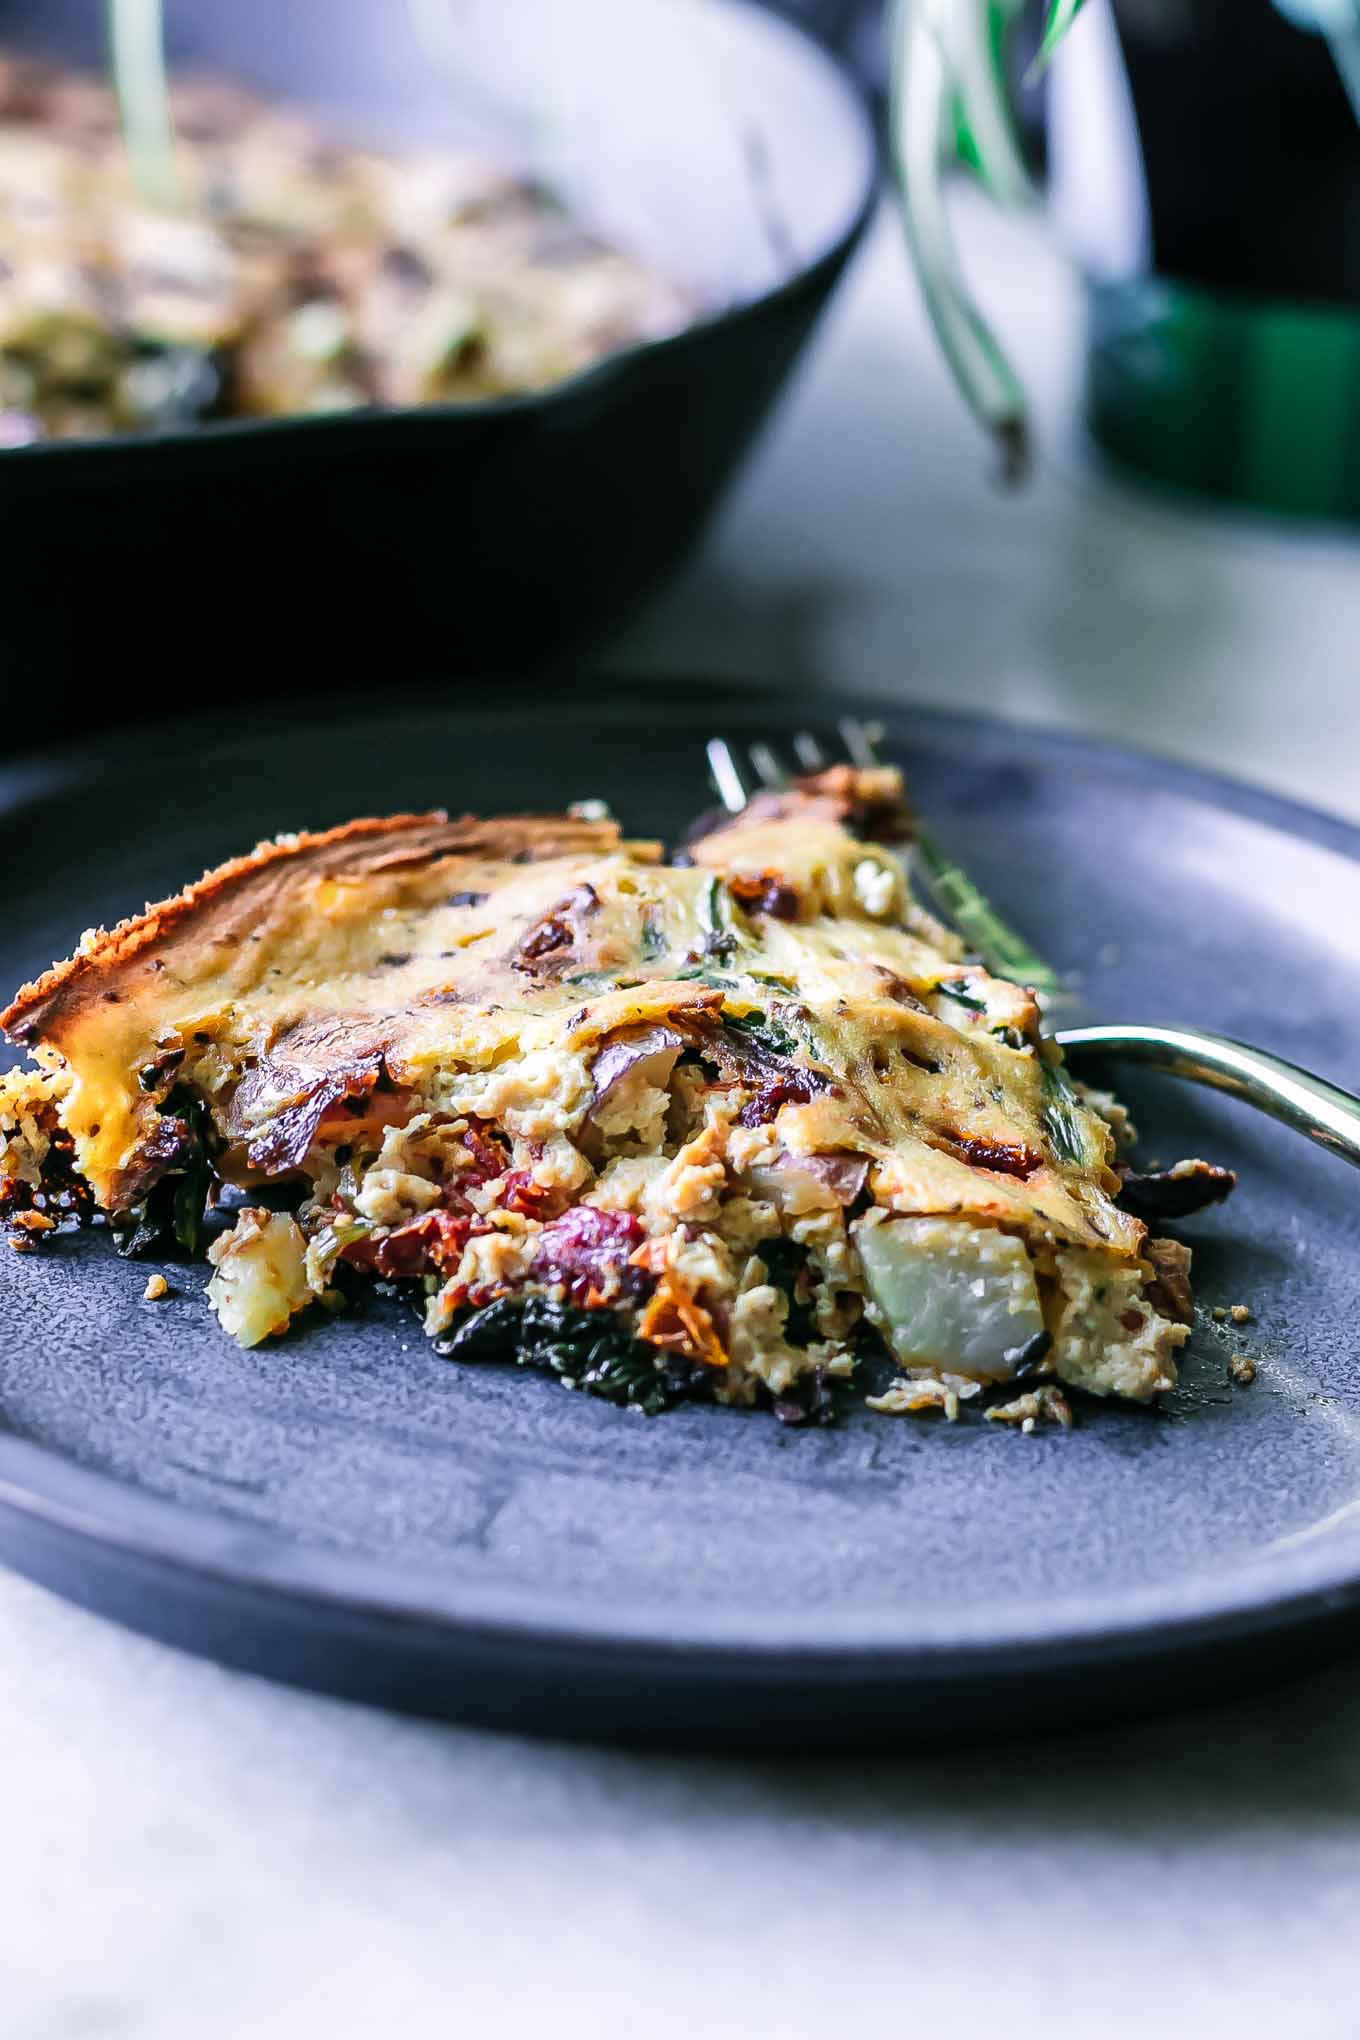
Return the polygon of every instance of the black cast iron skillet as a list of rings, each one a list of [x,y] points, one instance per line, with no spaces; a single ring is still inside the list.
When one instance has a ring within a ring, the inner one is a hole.
[[[383,140],[469,140],[543,175],[582,211],[697,290],[707,309],[684,333],[622,352],[555,389],[489,403],[215,425],[149,438],[32,447],[0,455],[0,680],[11,733],[52,711],[54,682],[79,692],[85,722],[317,687],[385,684],[394,643],[450,673],[524,662],[583,638],[655,584],[693,539],[752,440],[841,272],[865,221],[876,175],[872,132],[853,89],[811,40],[744,0],[685,6],[671,0],[456,0],[447,52],[415,37],[407,9],[377,1],[238,0],[230,9],[170,0],[171,59],[225,70],[276,94],[334,112],[347,130]],[[82,0],[0,0],[0,43],[28,42],[96,63],[95,11]]]

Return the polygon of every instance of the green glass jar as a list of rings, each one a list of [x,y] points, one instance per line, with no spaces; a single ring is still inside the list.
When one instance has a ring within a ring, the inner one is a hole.
[[[1360,313],[1347,307],[1232,296],[1164,278],[1129,282],[1088,281],[1087,417],[1094,437],[1107,454],[1144,477],[1276,512],[1319,517],[1360,518]]]

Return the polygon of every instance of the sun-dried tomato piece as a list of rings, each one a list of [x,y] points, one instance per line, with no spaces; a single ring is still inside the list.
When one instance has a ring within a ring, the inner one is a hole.
[[[542,1282],[563,1284],[571,1301],[585,1307],[593,1294],[597,1301],[612,1301],[624,1296],[638,1298],[648,1295],[655,1281],[645,1267],[634,1265],[631,1258],[646,1238],[643,1226],[634,1214],[576,1205],[543,1229],[533,1264],[533,1275]]]
[[[505,1146],[488,1132],[488,1123],[471,1117],[461,1137],[461,1143],[469,1157],[469,1162],[459,1173],[459,1181],[470,1181],[480,1184],[496,1180],[507,1172],[509,1157]]]
[[[529,1169],[517,1168],[506,1174],[497,1201],[502,1207],[528,1217],[543,1220],[551,1217],[561,1205],[563,1194],[559,1189],[538,1183]]]
[[[791,921],[797,919],[799,911],[799,898],[796,889],[774,872],[767,871],[757,874],[737,874],[728,879],[729,890],[747,912],[764,913],[776,918]]]
[[[546,916],[524,934],[512,952],[510,960],[513,968],[531,975],[550,970],[554,964],[574,954],[580,933],[580,923],[599,910],[600,902],[596,889],[587,882],[574,888],[555,904]]]
[[[390,1280],[413,1278],[428,1273],[443,1275],[455,1270],[465,1247],[477,1227],[470,1217],[441,1209],[421,1215],[378,1240],[368,1236],[351,1242],[342,1249],[341,1257],[350,1264]]]
[[[817,1072],[791,1064],[785,1073],[762,1083],[751,1100],[744,1106],[738,1116],[739,1123],[745,1128],[753,1128],[768,1124],[785,1103],[805,1104],[829,1088],[826,1080]]]
[[[1024,1144],[999,1142],[984,1138],[954,1135],[948,1138],[948,1150],[971,1166],[1027,1181],[1044,1163],[1044,1157],[1040,1152]]]

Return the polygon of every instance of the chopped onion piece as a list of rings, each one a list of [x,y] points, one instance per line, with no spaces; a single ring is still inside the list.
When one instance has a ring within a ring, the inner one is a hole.
[[[981,1380],[1011,1377],[1044,1326],[1032,1264],[1022,1241],[988,1228],[940,1218],[904,1218],[856,1225],[852,1230],[871,1298],[882,1315],[884,1332],[897,1359],[904,1365],[940,1368]]]
[[[643,1080],[659,1087],[665,1087],[685,1038],[672,1028],[656,1025],[622,1029],[607,1038],[595,1056],[592,1068],[596,1108],[626,1075],[637,1071]]]
[[[852,1205],[864,1187],[869,1167],[868,1158],[844,1152],[805,1155],[781,1149],[766,1163],[750,1169],[749,1182],[756,1193],[783,1208],[802,1209],[827,1205],[828,1201],[844,1206]]]

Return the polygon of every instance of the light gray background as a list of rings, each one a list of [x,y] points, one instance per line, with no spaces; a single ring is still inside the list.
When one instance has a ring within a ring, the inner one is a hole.
[[[933,1746],[878,1751],[858,1766],[682,1760],[544,1746],[388,1718],[229,1674],[126,1635],[0,1573],[0,2033],[4,2040],[348,2040],[348,2035],[757,2036],[1129,2036],[1351,2040],[1360,2029],[1360,1669],[1211,1713],[991,1754],[953,1754],[945,1725]],[[999,226],[971,207],[967,243],[1017,335],[1045,420],[1045,468],[1027,497],[1000,498],[935,361],[890,228],[870,242],[797,387],[703,552],[670,591],[609,648],[619,671],[739,674],[771,688],[827,682],[1096,730],[1220,766],[1360,817],[1355,715],[1357,558],[1353,541],[1170,509],[1093,475],[1072,425],[1075,295],[1037,230]]]

